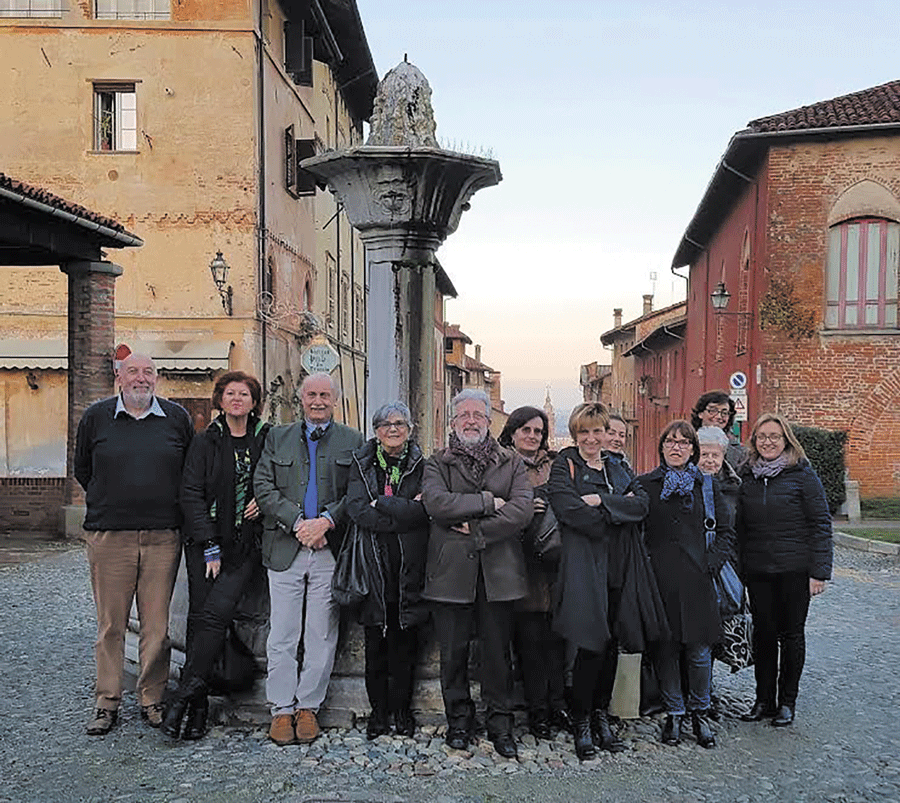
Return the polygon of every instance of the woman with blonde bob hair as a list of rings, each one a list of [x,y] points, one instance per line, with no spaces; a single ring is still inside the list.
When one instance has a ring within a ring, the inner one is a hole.
[[[736,527],[742,570],[749,593],[754,623],[753,643],[755,663],[756,702],[742,718],[747,722],[771,718],[774,726],[792,725],[800,679],[805,659],[805,626],[810,598],[823,592],[832,570],[832,524],[824,489],[787,420],[779,414],[765,413],[756,421],[750,436],[749,458],[742,470]]]
[[[576,753],[581,761],[594,757],[598,749],[617,753],[627,748],[612,730],[608,715],[619,645],[630,652],[642,652],[650,641],[660,640],[665,629],[665,613],[636,527],[648,512],[648,496],[632,475],[608,460],[604,452],[610,415],[601,403],[586,403],[574,408],[569,420],[569,430],[576,445],[562,450],[552,464],[548,486],[550,502],[560,526],[562,549],[555,597],[554,629],[567,640],[575,656],[572,674],[571,712]]]

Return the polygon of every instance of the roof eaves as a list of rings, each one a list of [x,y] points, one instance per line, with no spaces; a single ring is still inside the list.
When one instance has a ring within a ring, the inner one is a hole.
[[[683,235],[671,264],[672,270],[689,265],[708,247],[707,238],[717,229],[718,225],[729,213],[741,190],[750,178],[749,173],[755,173],[764,155],[772,145],[787,139],[835,139],[889,131],[900,131],[900,122],[890,122],[829,127],[768,131],[760,131],[749,128],[737,132],[732,136],[725,153],[718,163],[695,212]]]

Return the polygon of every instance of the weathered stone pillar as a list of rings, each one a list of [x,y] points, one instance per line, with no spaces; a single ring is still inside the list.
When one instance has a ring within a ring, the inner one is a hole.
[[[84,512],[84,493],[73,475],[73,460],[77,428],[84,411],[93,401],[114,395],[114,378],[112,367],[115,331],[115,279],[124,272],[120,266],[104,261],[71,261],[59,267],[68,277],[68,399],[67,460],[65,502],[61,518],[61,529],[65,537],[81,537]]]

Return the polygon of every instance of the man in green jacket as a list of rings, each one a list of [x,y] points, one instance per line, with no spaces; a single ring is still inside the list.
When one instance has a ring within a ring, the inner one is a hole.
[[[253,479],[256,498],[265,520],[261,556],[268,571],[270,599],[270,632],[267,643],[268,676],[266,690],[273,717],[268,736],[278,744],[309,743],[320,734],[316,714],[326,695],[338,638],[339,608],[331,597],[331,580],[345,525],[344,501],[352,452],[364,443],[362,433],[331,420],[340,393],[330,374],[322,373],[307,376],[300,391],[305,420],[271,429]],[[303,637],[303,660],[298,674],[297,651]]]

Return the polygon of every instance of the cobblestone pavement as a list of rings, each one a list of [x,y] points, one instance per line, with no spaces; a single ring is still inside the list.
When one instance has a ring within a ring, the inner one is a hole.
[[[305,801],[391,801],[395,803],[490,803],[508,800],[691,802],[811,801],[837,803],[900,801],[900,684],[896,678],[900,647],[900,563],[894,558],[837,548],[835,582],[812,604],[808,628],[808,658],[794,727],[782,730],[739,721],[735,715],[753,700],[752,672],[728,675],[718,666],[716,680],[726,713],[717,727],[719,746],[707,752],[688,739],[676,749],[658,744],[659,720],[644,719],[624,724],[622,734],[630,750],[579,765],[569,737],[539,743],[519,732],[520,761],[504,761],[483,739],[472,752],[449,752],[434,728],[423,728],[414,739],[381,738],[369,743],[360,731],[329,731],[312,746],[279,748],[270,743],[261,729],[216,728],[200,743],[172,743],[141,723],[132,694],[126,695],[119,724],[107,737],[91,738],[83,735],[92,700],[94,619],[84,552],[77,548],[64,552],[49,552],[39,560],[0,568],[0,724],[0,801]]]

